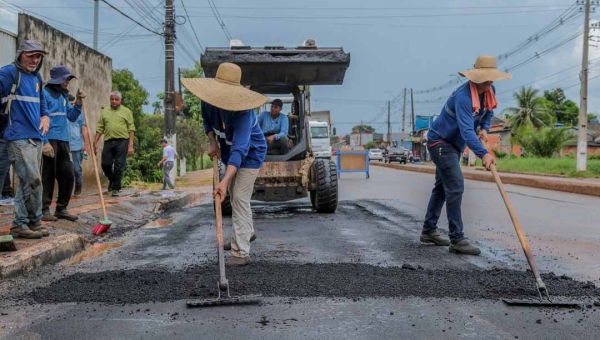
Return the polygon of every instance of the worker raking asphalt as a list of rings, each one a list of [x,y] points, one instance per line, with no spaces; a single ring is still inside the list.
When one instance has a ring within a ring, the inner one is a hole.
[[[260,294],[273,297],[335,297],[358,298],[378,297],[401,298],[405,297],[483,299],[518,298],[536,297],[537,293],[533,287],[531,274],[527,272],[502,269],[482,270],[428,270],[415,268],[411,266],[397,267],[381,267],[364,264],[294,264],[258,262],[247,266],[230,270],[231,280],[236,283],[231,290],[236,294]],[[45,288],[38,289],[30,295],[34,300],[41,303],[72,302],[100,302],[112,304],[123,304],[179,300],[201,296],[209,297],[215,294],[214,285],[217,279],[215,266],[197,266],[182,271],[172,272],[164,270],[122,270],[93,273],[78,273],[62,279]],[[579,282],[567,277],[550,274],[542,276],[554,296],[575,297],[583,299],[593,299],[600,297],[600,290],[592,283]]]

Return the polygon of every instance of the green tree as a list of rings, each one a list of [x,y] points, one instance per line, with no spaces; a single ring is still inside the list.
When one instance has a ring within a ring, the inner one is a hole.
[[[133,113],[136,126],[138,126],[144,114],[143,111],[143,106],[148,104],[148,93],[145,89],[134,76],[132,72],[127,69],[122,69],[120,70],[113,70],[112,77],[112,89],[122,93],[122,105],[130,109]]]
[[[201,115],[201,103],[200,99],[184,87],[183,91],[183,96],[184,106],[182,111],[186,118],[194,119],[199,122],[203,121],[202,120]],[[202,68],[198,61],[193,69],[181,69],[181,74],[182,78],[196,78],[200,77],[203,72]]]
[[[531,126],[522,126],[513,137],[512,140],[519,145],[526,151],[528,155],[535,157],[550,158],[556,153],[561,150],[570,137],[567,132],[567,129],[563,128],[544,127],[537,129]]]
[[[345,135],[343,139],[344,139],[345,144],[348,145],[350,144],[350,135],[348,134],[346,135]]]
[[[366,150],[373,149],[377,148],[377,144],[373,141],[370,141],[364,145],[364,149]]]
[[[558,89],[544,91],[544,97],[548,112],[556,118],[556,122],[569,126],[576,125],[578,120],[579,108],[576,103],[566,98],[564,91],[560,88],[556,88]]]
[[[355,133],[371,133],[375,132],[375,129],[370,125],[360,124],[362,125],[357,125],[352,128],[352,132]]]
[[[531,87],[527,88],[523,87],[520,91],[513,94],[518,106],[516,107],[510,107],[503,110],[502,113],[510,113],[509,124],[513,131],[513,133],[524,126],[531,126],[538,128],[545,126],[552,121],[551,117],[548,113],[542,98],[538,96],[539,90],[535,89]]]
[[[177,148],[178,154],[185,156],[186,163],[190,168],[192,172],[198,170],[198,160],[200,160],[200,169],[204,169],[203,155],[207,147],[207,139],[203,129],[198,122],[192,119],[185,119],[182,121],[178,121],[176,127],[178,139]]]

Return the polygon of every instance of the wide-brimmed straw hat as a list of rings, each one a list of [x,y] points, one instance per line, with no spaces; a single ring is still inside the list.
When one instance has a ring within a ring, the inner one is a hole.
[[[256,108],[267,102],[268,98],[258,93],[245,88],[240,83],[242,74],[240,66],[230,63],[222,63],[219,67],[215,78],[186,78],[182,79],[183,85],[191,92],[197,96],[203,101],[222,109],[232,111],[241,111]]]
[[[496,60],[493,56],[487,55],[480,55],[476,60],[474,67],[474,69],[459,72],[459,76],[460,75],[467,78],[471,81],[475,83],[482,83],[488,81],[508,80],[512,78],[510,74],[497,70],[497,64]]]

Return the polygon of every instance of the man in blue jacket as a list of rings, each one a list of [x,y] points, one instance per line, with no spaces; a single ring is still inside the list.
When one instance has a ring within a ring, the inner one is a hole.
[[[42,227],[41,220],[42,215],[41,210],[42,182],[39,169],[42,155],[42,139],[49,129],[49,115],[42,89],[42,79],[39,71],[45,52],[37,41],[27,40],[20,44],[15,61],[11,64],[0,68],[0,91],[2,119],[0,121],[4,127],[4,139],[7,143],[9,158],[19,179],[18,189],[15,199],[15,216],[12,223],[11,232],[12,236],[34,239],[40,238],[44,235],[48,235],[48,231]]]
[[[60,219],[75,221],[79,218],[68,213],[67,208],[73,191],[74,179],[74,174],[69,141],[70,140],[68,122],[76,122],[82,112],[82,101],[85,96],[81,91],[77,91],[75,107],[70,106],[68,88],[70,80],[76,77],[71,74],[67,67],[61,65],[52,68],[50,72],[51,79],[46,84],[44,88],[44,98],[50,114],[50,128],[44,139],[43,152],[42,180],[43,186],[42,221],[56,221]],[[55,180],[58,184],[58,197],[54,217],[50,212],[50,207],[54,194]]]
[[[495,94],[495,89],[492,85],[494,81],[512,78],[509,74],[497,70],[495,57],[483,55],[478,57],[475,64],[475,68],[458,74],[470,80],[455,90],[445,104],[438,118],[432,122],[427,137],[427,146],[432,160],[436,166],[436,176],[435,185],[430,198],[420,240],[424,243],[432,243],[439,246],[449,246],[450,252],[474,255],[480,255],[480,249],[470,244],[464,236],[461,209],[462,196],[464,191],[464,181],[460,166],[461,155],[467,145],[483,161],[483,165],[489,170],[495,160],[479,140],[487,141],[493,110],[497,105]],[[437,231],[437,224],[445,201],[446,207],[450,240],[443,238]]]
[[[204,129],[210,140],[210,148],[208,154],[211,158],[216,155],[227,166],[226,173],[213,193],[214,198],[223,201],[229,191],[233,213],[232,217],[233,231],[230,244],[232,256],[226,263],[230,265],[247,265],[250,261],[250,243],[254,233],[250,201],[253,191],[254,183],[265,158],[267,147],[265,138],[258,123],[254,109],[265,103],[268,99],[262,95],[249,90],[240,85],[241,77],[241,70],[237,65],[229,63],[223,63],[219,67],[215,78],[182,79],[183,84],[203,101],[201,105]]]

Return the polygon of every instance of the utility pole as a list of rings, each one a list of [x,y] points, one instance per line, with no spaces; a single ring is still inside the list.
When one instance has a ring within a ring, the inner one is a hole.
[[[585,8],[583,52],[581,76],[580,104],[577,151],[577,171],[586,171],[587,163],[587,119],[588,87],[588,74],[589,44],[590,14],[591,0],[585,0]]]
[[[403,93],[403,104],[402,117],[401,136],[401,145],[397,147],[401,148],[404,148],[405,140],[405,126],[406,112],[407,90],[408,89],[404,88]]]
[[[99,15],[99,1],[101,0],[94,0],[94,21],[93,42],[93,48],[98,51],[98,31],[99,25],[98,27]]]
[[[175,110],[174,63],[175,24],[174,13],[174,0],[166,0],[165,21],[165,27],[164,31],[165,41],[165,95],[164,99],[165,119],[165,137],[171,145],[172,147],[176,149],[176,143],[175,120],[176,119]],[[176,162],[171,173],[172,177],[170,178],[175,178],[177,173]]]
[[[410,91],[411,97],[411,132],[414,132],[415,130],[415,121],[414,108],[413,91],[411,87],[411,93]]]
[[[387,125],[387,139],[388,145],[391,145],[391,105],[390,101],[388,101],[388,106]]]
[[[186,174],[186,166],[185,151],[183,145],[182,146],[180,155],[180,175],[183,176]],[[181,70],[182,69],[178,68],[178,90],[180,98],[183,100],[182,91],[181,74]],[[184,136],[183,133],[184,129],[183,126],[179,133],[179,136],[182,141],[184,140]],[[184,119],[185,118],[182,112],[178,112],[178,114],[180,114],[182,118],[181,120],[183,125],[185,124]],[[181,109],[182,111],[183,109],[183,105]]]

